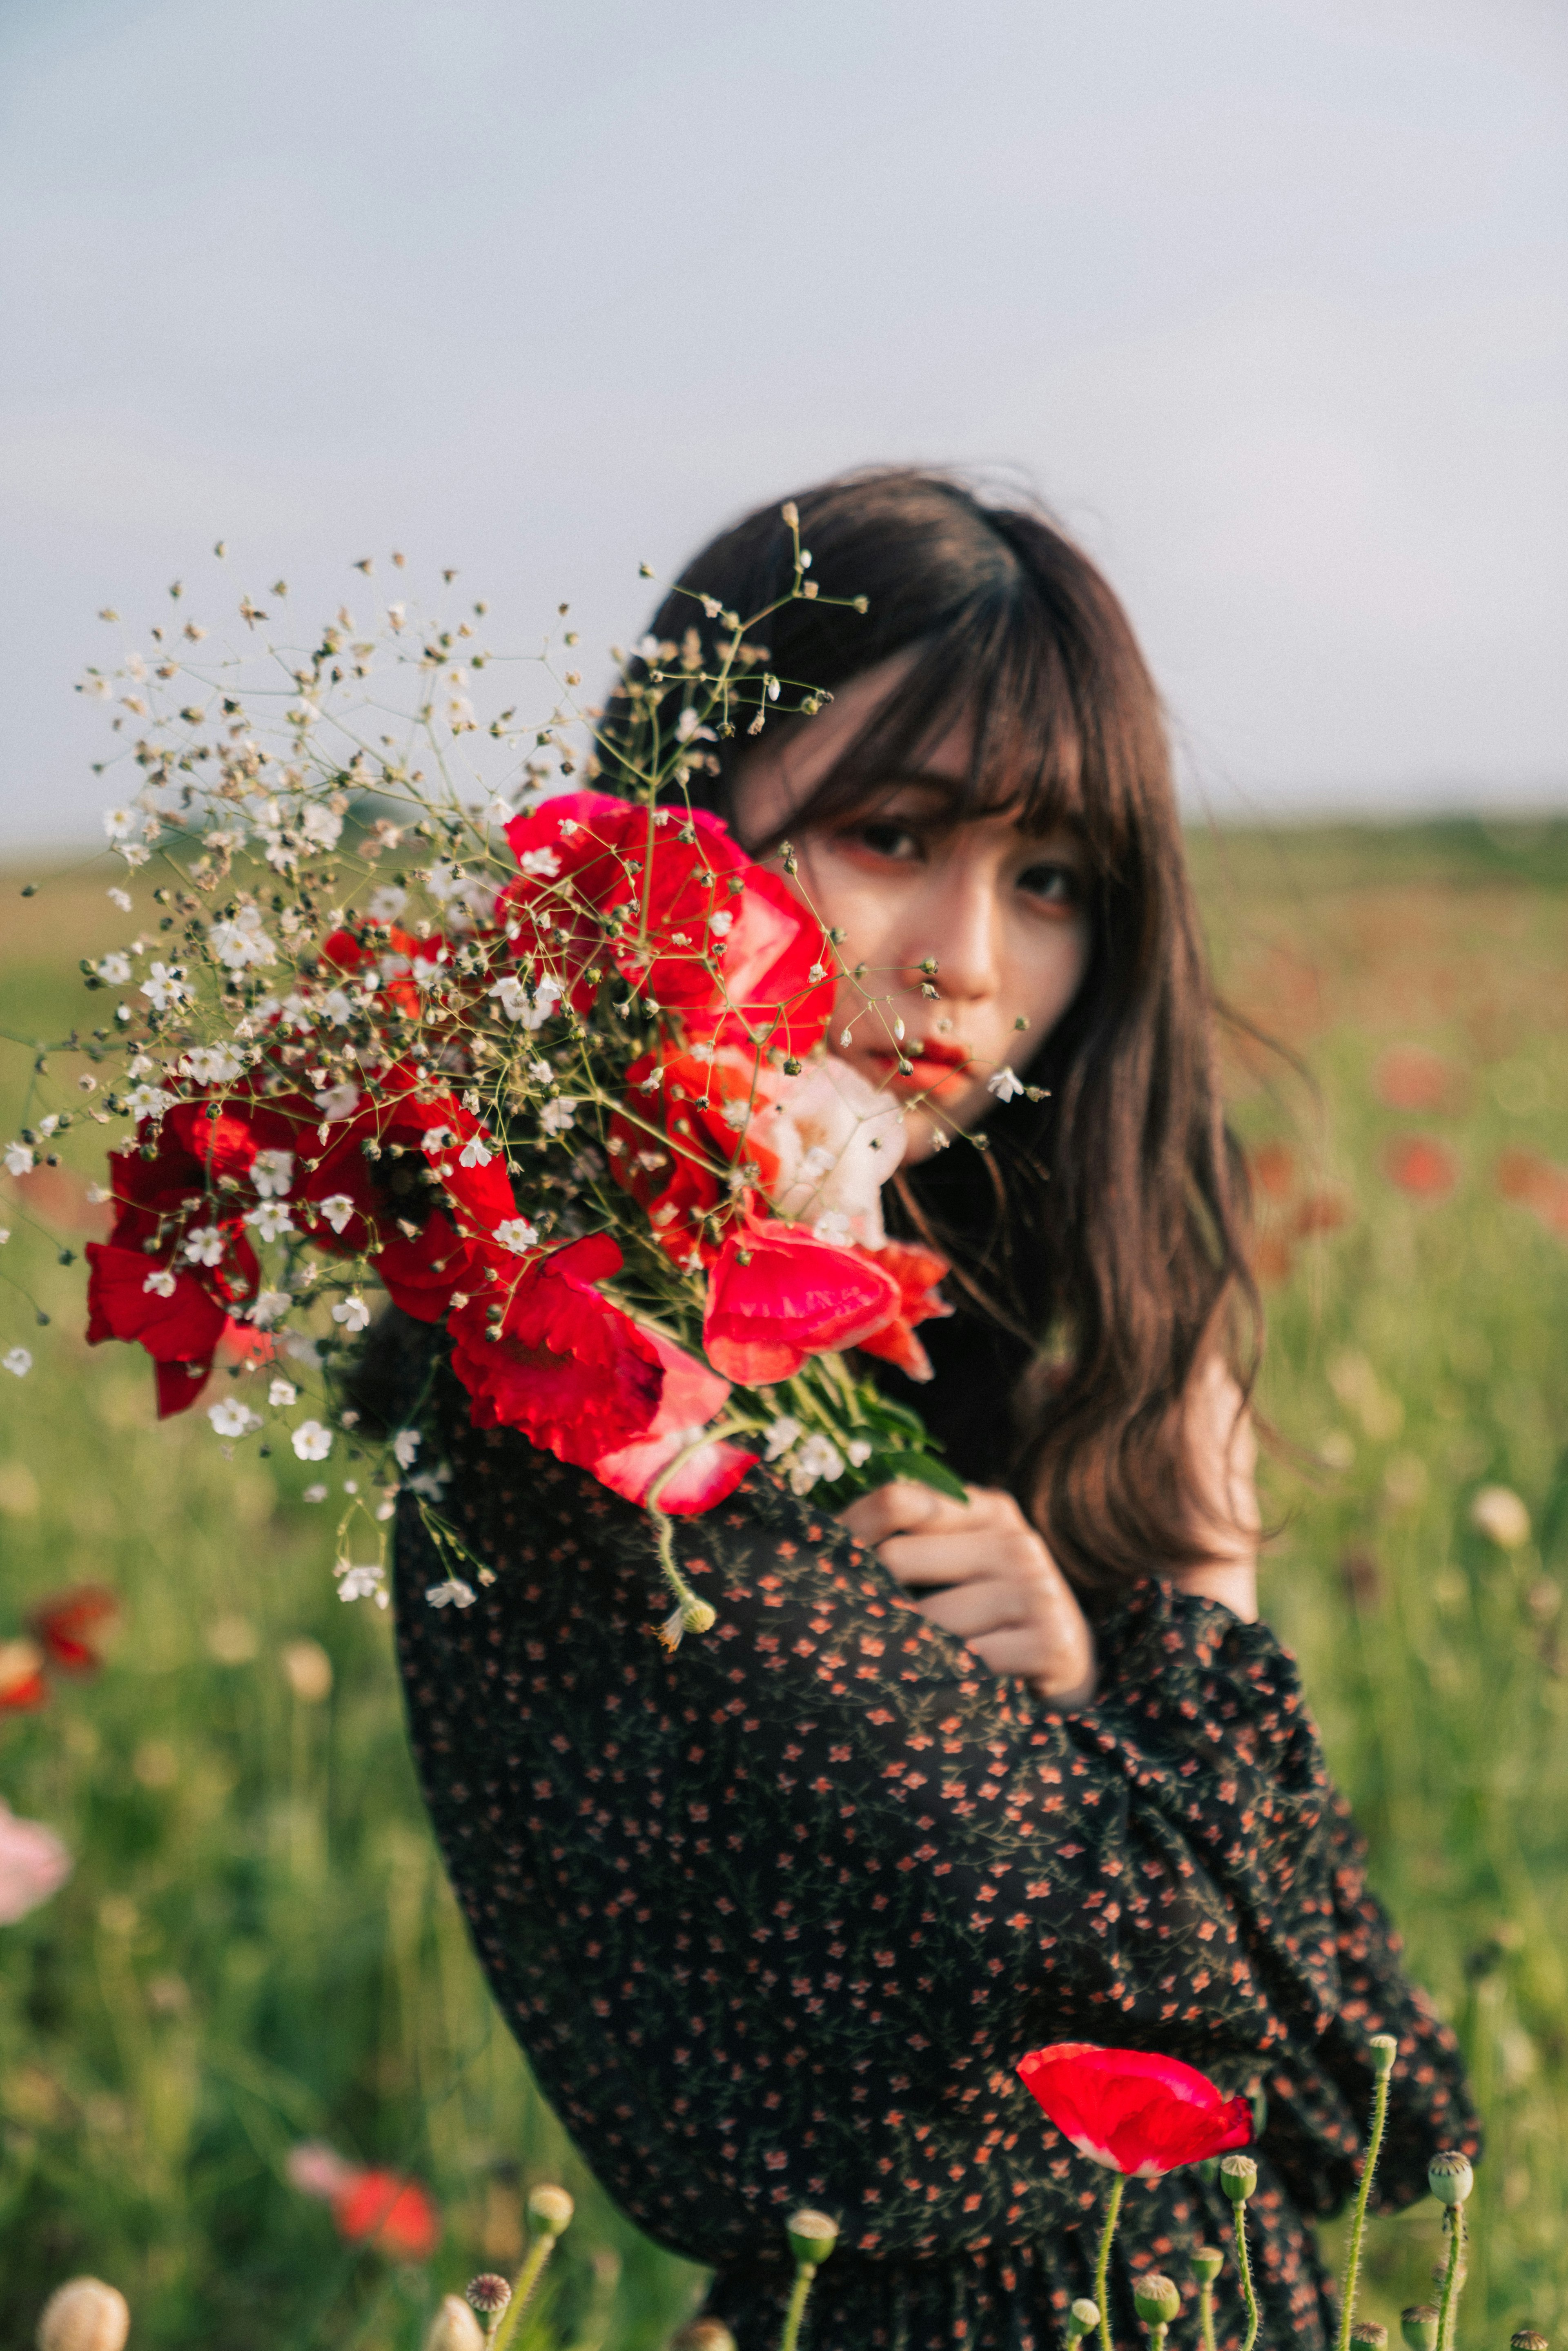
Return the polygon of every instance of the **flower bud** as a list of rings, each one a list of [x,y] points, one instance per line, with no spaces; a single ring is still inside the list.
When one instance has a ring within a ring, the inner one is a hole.
[[[1223,2255],[1219,2249],[1206,2244],[1193,2248],[1191,2265],[1194,2276],[1200,2286],[1212,2286],[1219,2276],[1223,2264]]]
[[[1391,2071],[1397,2053],[1397,2040],[1393,2034],[1380,2033],[1371,2037],[1369,2046],[1372,2053],[1375,2075],[1380,2079]]]
[[[539,2230],[553,2238],[560,2236],[571,2221],[574,2210],[573,2199],[569,2193],[558,2186],[542,2185],[531,2190],[527,2200],[528,2215]]]
[[[838,2236],[838,2224],[827,2215],[811,2208],[803,2208],[791,2215],[786,2224],[790,2249],[797,2262],[814,2267],[825,2262],[832,2251]]]
[[[486,2316],[492,2316],[505,2310],[511,2298],[512,2290],[509,2281],[497,2273],[489,2273],[479,2274],[471,2280],[465,2291],[466,2299],[475,2310]]]
[[[1168,2325],[1179,2314],[1181,2304],[1179,2290],[1172,2280],[1161,2273],[1155,2273],[1134,2277],[1133,2286],[1134,2308],[1139,2318],[1148,2325]]]
[[[1245,2155],[1232,2153],[1222,2158],[1219,2168],[1220,2186],[1227,2196],[1233,2203],[1244,2203],[1256,2189],[1258,2176],[1256,2161]]]
[[[1511,2338],[1510,2351],[1550,2351],[1548,2338],[1532,2327],[1527,2325],[1518,2328]]]
[[[1388,2336],[1386,2327],[1375,2320],[1361,2319],[1353,2324],[1350,2337],[1351,2346],[1361,2346],[1361,2351],[1386,2351]]]
[[[672,2340],[669,2351],[737,2351],[735,2338],[724,2321],[710,2316],[699,2316],[689,2323]]]
[[[118,2290],[92,2277],[78,2277],[59,2287],[47,2301],[37,2323],[36,2340],[38,2351],[120,2351],[126,2341],[131,2322],[128,2305]]]
[[[1452,2152],[1437,2155],[1428,2166],[1427,2178],[1430,2191],[1444,2204],[1451,2206],[1462,2205],[1473,2190],[1474,2179],[1471,2165],[1462,2154]]]
[[[423,2338],[423,2351],[484,2351],[485,2335],[477,2319],[466,2303],[457,2295],[447,2295],[441,2303]]]
[[[1440,2313],[1435,2305],[1409,2305],[1402,2311],[1400,2323],[1403,2340],[1408,2351],[1436,2351]]]
[[[1100,2314],[1097,2304],[1090,2297],[1079,2297],[1072,2302],[1068,2316],[1067,2337],[1069,2346],[1074,2346],[1099,2325]]]

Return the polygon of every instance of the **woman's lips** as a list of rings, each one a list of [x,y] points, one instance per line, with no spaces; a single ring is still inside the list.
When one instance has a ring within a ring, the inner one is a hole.
[[[973,1061],[967,1048],[940,1040],[905,1040],[901,1048],[882,1045],[867,1048],[867,1057],[876,1067],[884,1083],[903,1090],[920,1092],[951,1092],[962,1083]],[[901,1061],[909,1064],[907,1071],[900,1068]]]

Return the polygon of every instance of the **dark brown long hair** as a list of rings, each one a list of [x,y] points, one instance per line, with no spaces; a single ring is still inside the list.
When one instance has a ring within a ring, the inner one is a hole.
[[[1031,832],[1071,827],[1085,848],[1093,946],[1081,991],[1026,1073],[1047,1095],[988,1115],[988,1151],[956,1147],[898,1179],[902,1218],[955,1258],[960,1312],[955,1324],[927,1326],[939,1380],[918,1402],[971,1477],[979,1469],[1010,1483],[1080,1586],[1098,1590],[1204,1555],[1180,1420],[1194,1368],[1218,1345],[1249,1392],[1261,1318],[1247,1257],[1248,1200],[1244,1161],[1224,1122],[1216,1069],[1217,1007],[1188,882],[1160,700],[1122,607],[1092,563],[1038,509],[988,503],[955,476],[925,470],[877,468],[799,493],[794,501],[820,599],[786,603],[759,631],[773,674],[829,694],[897,653],[913,655],[905,678],[789,823],[798,830],[857,812],[962,716],[973,719],[973,757],[956,816],[1006,808]],[[716,658],[717,626],[698,599],[747,616],[788,592],[795,545],[779,504],[749,515],[695,557],[652,622],[653,638]],[[743,730],[717,745],[711,775],[692,777],[693,797],[724,813],[749,738]],[[607,718],[605,751],[624,744],[625,697]],[[864,611],[825,603],[828,597],[864,598]]]

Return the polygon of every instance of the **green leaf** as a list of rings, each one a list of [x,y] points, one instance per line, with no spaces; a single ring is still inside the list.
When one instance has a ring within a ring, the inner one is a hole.
[[[928,1454],[911,1452],[878,1452],[865,1464],[865,1473],[872,1487],[901,1478],[921,1482],[962,1502],[969,1499],[962,1480],[945,1464]]]

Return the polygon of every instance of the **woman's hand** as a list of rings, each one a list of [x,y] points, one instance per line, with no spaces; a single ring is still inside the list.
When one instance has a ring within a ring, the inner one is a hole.
[[[1040,1696],[1067,1711],[1089,1704],[1094,1693],[1097,1671],[1093,1635],[1073,1593],[1044,1543],[1009,1493],[970,1487],[967,1505],[915,1481],[894,1481],[859,1499],[841,1514],[841,1521],[862,1545],[873,1550],[897,1583],[920,1597],[917,1604],[929,1620],[962,1641],[991,1672],[1026,1677]]]
[[[1256,1437],[1239,1385],[1222,1357],[1214,1353],[1195,1375],[1186,1393],[1185,1431],[1192,1485],[1199,1514],[1194,1536],[1209,1550],[1207,1559],[1173,1571],[1170,1580],[1180,1588],[1222,1602],[1245,1622],[1255,1622],[1259,1614],[1256,1573],[1260,1519],[1255,1487]]]

